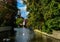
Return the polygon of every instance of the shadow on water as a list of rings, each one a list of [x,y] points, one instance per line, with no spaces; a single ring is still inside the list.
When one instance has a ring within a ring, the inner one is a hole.
[[[34,31],[32,31],[26,28],[16,28],[14,29],[16,31],[15,36],[9,37],[10,34],[9,35],[6,35],[6,32],[4,33],[2,32],[2,37],[0,37],[0,42],[60,42],[60,40],[45,35],[40,35],[39,37],[38,36],[36,36],[36,34],[34,33]],[[5,39],[7,38],[8,39],[8,41],[3,41],[3,39],[2,38],[5,38]],[[9,33],[9,32],[8,33]],[[0,35],[1,36],[1,35]],[[3,35],[4,35],[4,36]],[[7,36],[8,36],[8,37]],[[10,40],[9,40],[10,39]]]

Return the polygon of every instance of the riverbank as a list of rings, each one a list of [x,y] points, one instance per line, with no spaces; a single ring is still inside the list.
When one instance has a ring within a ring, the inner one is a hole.
[[[60,32],[58,31],[53,31],[53,34],[48,34],[44,32],[42,32],[39,30],[35,29],[34,31],[37,36],[38,34],[38,38],[41,34],[42,37],[44,35],[50,37],[57,39],[59,39],[60,41]]]

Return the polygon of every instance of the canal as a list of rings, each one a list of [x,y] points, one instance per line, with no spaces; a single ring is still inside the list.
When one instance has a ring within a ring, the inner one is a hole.
[[[37,32],[36,33],[33,31],[27,28],[16,28],[14,29],[15,33],[15,36],[14,36],[10,38],[4,38],[3,41],[0,41],[1,42],[60,42],[60,40],[58,39],[56,39],[52,37],[46,36],[48,35],[43,35]],[[5,41],[5,39],[6,39],[6,40]]]
[[[30,29],[24,28],[15,28],[14,30],[16,31],[15,40],[15,42],[28,42],[33,38],[34,34],[34,32],[29,30]]]

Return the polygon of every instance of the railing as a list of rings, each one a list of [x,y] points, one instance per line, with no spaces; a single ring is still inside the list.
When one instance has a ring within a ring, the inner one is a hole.
[[[3,31],[11,30],[12,27],[8,26],[9,27],[0,27],[0,32]]]

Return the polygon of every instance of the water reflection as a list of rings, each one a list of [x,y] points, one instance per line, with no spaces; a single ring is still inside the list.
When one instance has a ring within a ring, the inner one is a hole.
[[[17,30],[17,32],[18,34],[15,34],[19,36],[16,36],[16,42],[60,42],[60,40],[46,35],[38,34],[39,33],[35,34],[33,31],[30,31],[29,29],[26,28],[20,28],[19,31]],[[19,33],[18,32],[19,32]],[[20,35],[19,34],[20,34]],[[39,35],[39,36],[38,35]]]
[[[0,38],[0,42],[60,42],[60,40],[59,39],[56,39],[52,37],[50,37],[46,35],[42,35],[41,33],[40,35],[38,33],[36,34],[36,33],[34,33],[34,32],[26,28],[15,28],[14,30],[16,31],[16,33],[15,36],[11,38],[8,37],[7,38],[3,36],[4,35],[6,34],[2,32],[2,35],[3,37]],[[1,38],[4,38],[4,39],[1,39]],[[5,41],[2,40],[5,40]],[[9,32],[8,32],[9,33]],[[1,36],[1,35],[0,36]],[[7,35],[8,36],[8,35]],[[39,36],[38,35],[39,35]],[[5,40],[6,39],[6,40]],[[7,40],[7,41],[6,41]]]
[[[16,32],[15,42],[29,42],[29,39],[30,41],[33,37],[32,33],[33,34],[34,33],[29,30],[30,29],[24,28],[17,28],[19,29],[15,28]]]

